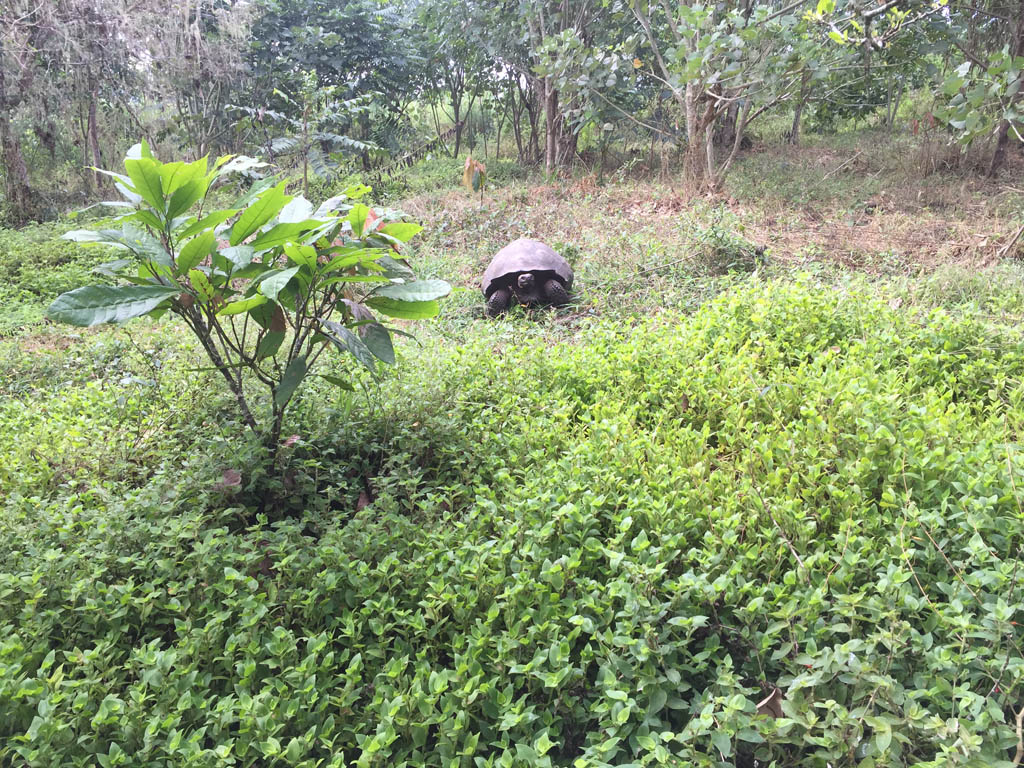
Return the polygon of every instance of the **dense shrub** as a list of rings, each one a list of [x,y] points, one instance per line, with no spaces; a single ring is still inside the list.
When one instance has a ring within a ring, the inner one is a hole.
[[[901,310],[867,292],[757,282],[729,291],[686,320],[661,316],[633,329],[599,322],[571,345],[484,325],[475,342],[450,352],[424,351],[396,380],[375,418],[326,428],[316,442],[340,464],[372,472],[373,503],[356,511],[351,489],[335,510],[312,503],[305,518],[236,530],[237,514],[187,474],[202,461],[166,465],[135,489],[19,491],[7,498],[0,524],[0,762],[33,765],[491,765],[868,766],[1010,765],[1024,669],[1019,562],[1024,524],[1018,493],[1024,474],[1017,436],[1024,421],[1024,345],[1019,330],[989,325],[981,315]],[[779,710],[763,701],[780,689]],[[325,477],[343,473],[325,460]]]

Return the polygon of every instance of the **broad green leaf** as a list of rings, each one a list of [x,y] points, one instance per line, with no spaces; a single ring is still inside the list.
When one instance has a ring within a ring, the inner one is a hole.
[[[171,266],[171,257],[164,248],[161,242],[144,230],[130,224],[124,224],[120,231],[107,229],[95,231],[89,230],[77,230],[66,233],[62,238],[84,243],[97,243],[106,244],[130,250],[143,260],[151,260],[166,266]]]
[[[296,245],[292,243],[286,243],[284,246],[285,253],[292,262],[300,266],[305,266],[314,270],[317,262],[317,253],[314,247],[306,245]]]
[[[875,729],[875,735],[874,737],[875,745],[880,755],[884,755],[891,744],[893,732],[889,721],[882,718],[873,718],[873,726]]]
[[[280,407],[286,405],[301,382],[304,378],[307,372],[307,366],[305,357],[300,356],[293,359],[286,369],[279,383],[274,392],[275,403]]]
[[[321,321],[325,329],[325,335],[341,349],[345,349],[349,352],[372,373],[376,375],[377,367],[376,358],[360,338],[348,328],[341,324],[333,321]]]
[[[143,139],[138,143],[129,148],[126,154],[126,159],[137,159],[142,158],[155,159],[147,141]]]
[[[204,157],[191,163],[175,162],[162,164],[159,168],[164,195],[171,195],[181,188],[198,180],[205,180],[207,172],[208,158]]]
[[[238,213],[238,209],[226,209],[212,212],[206,216],[190,225],[176,235],[180,239],[188,238],[205,229],[213,229]]]
[[[287,284],[299,271],[299,267],[294,267],[282,270],[277,270],[260,281],[258,290],[264,295],[276,302],[279,292],[284,289]]]
[[[275,355],[285,338],[286,334],[281,331],[268,331],[257,346],[256,355],[256,359],[264,359]]]
[[[410,240],[424,228],[421,225],[408,222],[390,222],[383,227],[380,231],[404,243]]]
[[[377,322],[359,326],[359,333],[364,344],[376,358],[389,365],[395,365],[395,354],[390,332],[383,326]]]
[[[297,223],[312,218],[313,212],[313,204],[301,195],[295,197],[286,205],[281,210],[279,216],[279,221],[284,224]]]
[[[254,200],[266,191],[274,187],[276,177],[268,177],[258,180],[252,184],[246,192],[233,202],[232,207],[236,208],[240,210],[247,208]]]
[[[287,242],[298,240],[299,236],[309,232],[319,224],[316,220],[309,219],[298,222],[277,224],[267,231],[257,236],[250,244],[254,249],[263,250],[282,245]]]
[[[157,161],[145,157],[135,159],[126,159],[125,166],[127,173],[132,182],[135,191],[154,209],[163,215],[166,207],[162,187],[162,181]]]
[[[121,233],[115,230],[92,230],[83,229],[66,232],[60,238],[81,243],[106,243],[124,248],[129,248],[122,240]]]
[[[450,294],[451,286],[444,280],[430,280],[417,281],[410,283],[394,283],[376,290],[374,295],[408,302],[422,302],[440,298]]]
[[[171,255],[167,251],[161,241],[145,230],[125,223],[122,227],[121,235],[122,241],[143,260],[151,260],[170,269],[173,264]]]
[[[249,265],[252,261],[256,253],[256,249],[248,245],[243,245],[220,249],[219,253],[233,265],[233,270],[239,270]]]
[[[440,309],[439,305],[436,300],[422,301],[403,301],[380,296],[373,296],[366,300],[365,304],[388,316],[404,319],[424,319],[436,316]]]
[[[171,220],[186,212],[200,199],[207,193],[209,181],[203,176],[180,187],[172,194],[168,203],[167,218]]]
[[[353,385],[349,382],[336,376],[324,374],[321,374],[320,377],[340,388],[346,391],[353,392],[355,391]]]
[[[105,262],[95,267],[93,271],[97,273],[112,277],[118,277],[121,270],[135,263],[131,260],[127,259],[118,259],[109,262]]]
[[[266,191],[244,210],[232,228],[230,240],[230,245],[237,245],[273,218],[290,199],[284,192],[286,182],[282,182],[276,186]]]
[[[198,269],[191,269],[188,274],[190,284],[203,302],[209,302],[216,292],[206,275]]]
[[[179,287],[151,285],[131,286],[87,286],[62,294],[48,307],[47,316],[56,321],[78,326],[89,326],[111,322],[121,322],[150,312],[166,299],[182,293]]]
[[[179,273],[186,273],[201,263],[210,253],[214,247],[216,238],[211,228],[189,241],[182,247],[176,262]]]
[[[731,754],[732,748],[732,742],[730,736],[726,733],[722,731],[715,731],[711,737],[714,747],[721,753],[724,758],[728,758]]]
[[[121,222],[135,220],[159,232],[163,229],[163,224],[150,208],[142,208],[127,216],[121,218]]]
[[[255,295],[255,296],[226,304],[215,314],[224,316],[243,313],[248,311],[267,302],[267,297],[262,295]]]
[[[348,247],[340,250],[321,270],[322,273],[327,273],[341,269],[349,268],[360,263],[366,253],[366,249],[355,247]]]
[[[352,228],[353,236],[361,239],[369,213],[369,208],[365,205],[360,203],[353,206],[347,219]]]
[[[413,271],[403,260],[387,255],[384,255],[376,260],[375,264],[382,268],[385,275],[391,278],[398,278],[409,281],[415,281],[415,275]]]
[[[243,172],[257,169],[267,167],[268,164],[255,158],[239,155],[241,156],[226,156],[219,159],[215,168],[217,176],[226,175],[232,173]]]

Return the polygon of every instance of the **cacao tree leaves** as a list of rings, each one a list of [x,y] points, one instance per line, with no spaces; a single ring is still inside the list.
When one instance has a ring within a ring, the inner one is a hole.
[[[451,286],[445,281],[433,279],[435,280],[425,280],[408,283],[392,283],[375,291],[375,295],[406,302],[423,302],[441,298],[450,294]]]
[[[121,229],[79,230],[64,236],[78,242],[105,244],[128,250],[135,258],[111,262],[104,273],[131,283],[123,286],[88,286],[62,295],[50,306],[49,317],[80,326],[122,321],[145,314],[162,314],[169,310],[183,317],[200,339],[214,367],[227,377],[249,427],[258,429],[238,372],[268,385],[274,402],[275,427],[266,434],[278,434],[285,409],[309,371],[310,356],[325,341],[348,353],[376,377],[380,363],[395,365],[396,355],[391,330],[376,320],[369,306],[393,317],[412,319],[433,317],[439,310],[438,300],[450,292],[450,286],[440,279],[418,281],[404,259],[394,257],[401,245],[422,231],[420,225],[402,221],[400,212],[377,212],[365,204],[339,205],[343,213],[312,214],[313,203],[285,194],[285,182],[259,181],[233,206],[198,217],[188,214],[220,174],[249,167],[244,158],[221,158],[210,172],[206,161],[162,163],[141,143],[126,160],[127,176],[115,176],[131,208],[121,219]],[[353,188],[344,197],[351,200],[369,190]],[[352,388],[344,378],[327,377],[339,387]]]
[[[382,325],[378,323],[370,323],[359,327],[359,332],[363,342],[369,351],[379,360],[389,365],[395,365],[395,352],[389,331]]]
[[[143,200],[161,215],[165,213],[165,203],[160,172],[156,162],[150,158],[143,157],[138,159],[130,158],[125,161],[126,172],[131,181],[135,191],[141,196]]]
[[[149,313],[166,299],[181,293],[181,288],[174,286],[150,285],[107,286],[97,285],[79,288],[63,294],[56,299],[47,310],[47,316],[53,320],[77,326],[91,326],[104,323],[121,322]]]
[[[289,401],[297,388],[304,378],[308,370],[305,357],[300,356],[293,359],[286,368],[279,383],[274,390],[274,399],[277,406],[282,409]]]
[[[436,300],[414,301],[399,300],[381,296],[373,296],[364,301],[367,305],[388,316],[403,319],[426,319],[436,316],[440,310],[440,306]]]
[[[284,191],[286,182],[280,182],[279,184],[266,191],[258,197],[254,203],[246,208],[232,227],[229,243],[232,245],[238,245],[246,238],[273,218],[291,199]]]
[[[349,352],[372,373],[376,376],[377,370],[376,357],[364,342],[352,330],[337,322],[327,320],[323,321],[324,333],[338,348]]]
[[[214,230],[209,229],[186,243],[181,249],[177,259],[177,267],[180,273],[186,273],[201,263],[212,251],[216,241]]]

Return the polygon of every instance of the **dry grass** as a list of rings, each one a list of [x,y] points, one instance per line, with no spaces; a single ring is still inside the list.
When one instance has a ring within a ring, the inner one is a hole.
[[[555,184],[519,184],[487,191],[481,208],[477,197],[456,189],[419,195],[401,205],[439,235],[432,243],[448,255],[456,282],[472,286],[494,250],[515,237],[528,236],[578,248],[583,267],[600,274],[637,270],[687,254],[707,212],[724,206],[747,240],[768,247],[773,262],[794,266],[821,263],[881,274],[914,274],[950,264],[981,268],[992,265],[1017,230],[1024,205],[1024,156],[1014,152],[1001,180],[989,181],[973,176],[922,174],[906,141],[877,144],[869,137],[852,146],[758,147],[739,162],[725,196],[715,199],[692,196],[680,185],[638,178],[598,187],[592,174]],[[1011,259],[1024,252],[1020,242],[1003,257]]]

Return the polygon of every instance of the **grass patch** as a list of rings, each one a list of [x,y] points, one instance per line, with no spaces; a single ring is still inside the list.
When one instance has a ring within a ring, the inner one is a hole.
[[[309,391],[297,406],[301,439],[293,449],[291,484],[304,505],[297,518],[240,527],[239,515],[256,485],[229,408],[202,413],[187,409],[170,422],[141,473],[104,472],[125,436],[125,409],[158,422],[203,380],[188,372],[188,349],[167,343],[153,394],[128,396],[138,384],[117,375],[152,371],[143,354],[108,330],[64,349],[86,361],[52,382],[55,362],[7,358],[29,380],[0,419],[53,462],[75,461],[92,486],[33,473],[30,449],[18,439],[5,441],[2,465],[21,484],[6,493],[0,523],[0,758],[32,765],[115,764],[476,765],[785,765],[993,765],[1017,743],[1012,720],[1022,684],[1018,568],[1024,525],[1017,489],[1024,480],[1019,434],[1024,418],[1024,340],[1016,326],[993,321],[972,289],[966,297],[854,281],[835,286],[754,279],[735,284],[688,317],[669,311],[631,325],[591,317],[568,329],[557,318],[442,321],[421,347],[403,343],[401,368],[371,409],[343,394],[329,406]],[[779,719],[756,712],[779,689]],[[219,485],[223,468],[241,470],[240,487]],[[465,343],[444,343],[457,330]]]

